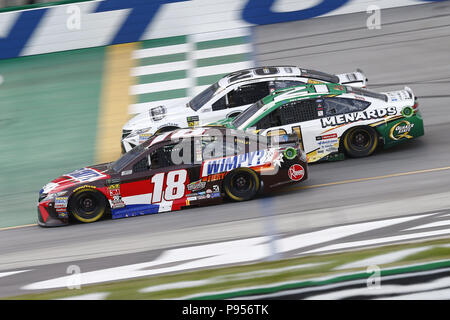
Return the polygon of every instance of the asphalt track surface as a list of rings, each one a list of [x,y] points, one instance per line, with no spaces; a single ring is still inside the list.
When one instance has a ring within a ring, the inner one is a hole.
[[[335,73],[350,72],[359,67],[368,75],[370,87],[380,91],[402,89],[405,84],[411,87],[419,98],[420,107],[425,123],[425,136],[392,149],[378,152],[373,157],[310,165],[310,179],[295,190],[243,203],[229,203],[210,207],[194,208],[172,213],[51,229],[44,229],[34,226],[0,231],[0,271],[16,270],[45,265],[48,277],[59,272],[54,264],[93,259],[92,267],[105,267],[109,263],[124,264],[146,252],[146,258],[150,259],[166,248],[264,235],[264,220],[271,219],[275,222],[273,228],[280,233],[300,233],[335,225],[400,216],[450,208],[450,58],[450,3],[445,2],[382,11],[382,30],[370,30],[366,28],[367,13],[361,13],[259,27],[254,30],[256,57],[260,65],[273,64],[297,65]],[[12,284],[0,286],[0,297],[19,293]]]

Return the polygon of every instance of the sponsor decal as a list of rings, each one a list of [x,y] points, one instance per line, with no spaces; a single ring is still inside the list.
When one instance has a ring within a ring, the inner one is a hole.
[[[295,164],[291,166],[288,171],[289,178],[294,181],[299,181],[304,177],[304,173],[305,173],[304,169],[301,165],[297,164]]]
[[[191,117],[187,117],[187,122],[189,127],[195,127],[199,125],[199,116],[189,116]]]
[[[42,189],[40,193],[40,194],[43,193],[47,193],[51,192],[51,191],[59,186],[59,185],[60,184],[51,182],[47,184],[42,188]]]
[[[85,189],[96,189],[96,187],[95,186],[85,185],[83,186],[81,186],[73,190],[75,191],[72,192],[77,192],[78,190]]]
[[[56,197],[55,199],[54,206],[55,210],[58,214],[59,217],[59,215],[68,214],[66,213],[68,201],[68,197]]]
[[[217,159],[208,160],[203,163],[202,167],[201,176],[203,177],[233,170],[240,167],[250,167],[262,165],[272,161],[274,154],[274,150],[261,150],[244,154]]]
[[[147,133],[142,133],[144,134],[140,134],[139,137],[139,143],[142,143],[146,141],[153,136],[153,134]]]
[[[390,138],[396,141],[405,138],[409,139],[414,138],[410,135],[409,134],[410,132],[414,126],[414,124],[409,122],[410,121],[403,120],[398,123],[391,128],[390,133]]]
[[[214,193],[220,192],[220,188],[219,185],[213,185],[213,188],[212,186]]]
[[[403,108],[402,112],[401,112],[404,117],[410,117],[414,114],[414,110],[413,108],[408,106],[408,107]]]
[[[204,189],[206,185],[206,182],[201,180],[190,183],[190,184],[187,185],[187,190],[192,191],[196,191]]]
[[[121,172],[121,176],[130,175],[132,174],[132,170],[126,170]]]
[[[308,84],[322,84],[323,82],[315,80],[309,79],[308,82]]]
[[[316,141],[326,140],[331,139],[335,139],[339,136],[335,133],[334,134],[330,134],[321,136],[317,136],[316,139]]]
[[[120,184],[109,185],[108,188],[109,194],[111,198],[111,208],[113,209],[122,208],[126,206],[121,196],[120,185]]]
[[[321,120],[321,124],[323,128],[351,123],[359,121],[379,119],[387,116],[391,116],[397,114],[397,111],[395,107],[389,107],[385,108],[373,110],[357,112],[344,114],[323,118]]]
[[[107,176],[98,171],[91,168],[84,168],[75,171],[66,175],[68,177],[69,177],[78,182],[88,182],[96,180]]]
[[[221,194],[219,192],[215,192],[211,194],[211,198],[216,198],[221,197]]]

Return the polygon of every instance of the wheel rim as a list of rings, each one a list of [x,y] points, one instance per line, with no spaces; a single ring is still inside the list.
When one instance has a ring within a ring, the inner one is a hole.
[[[239,192],[243,192],[251,190],[253,184],[250,178],[247,174],[244,173],[240,173],[233,177],[231,184],[232,188]]]
[[[350,143],[353,148],[360,151],[365,150],[369,148],[372,142],[372,137],[367,131],[363,130],[357,130],[351,135],[350,139]]]
[[[79,208],[80,213],[88,215],[92,215],[94,213],[97,206],[97,202],[95,198],[90,195],[84,195],[86,196],[82,196],[79,200]]]

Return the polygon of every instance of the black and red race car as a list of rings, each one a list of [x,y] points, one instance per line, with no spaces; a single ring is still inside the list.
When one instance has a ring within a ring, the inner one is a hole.
[[[249,200],[259,193],[265,193],[282,186],[307,180],[308,172],[305,154],[296,135],[288,135],[269,137],[249,134],[236,130],[214,127],[199,127],[167,132],[154,136],[122,156],[116,161],[79,169],[55,179],[40,190],[38,209],[38,223],[42,226],[61,226],[77,220],[86,223],[93,222],[105,217],[119,218],[178,210],[189,206],[214,204],[222,201],[226,198],[237,201]]]

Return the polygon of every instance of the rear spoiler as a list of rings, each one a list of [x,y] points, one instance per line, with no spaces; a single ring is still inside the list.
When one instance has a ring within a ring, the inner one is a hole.
[[[406,86],[405,85],[404,90],[407,91],[411,99],[417,100],[417,98],[414,94],[411,88]]]

